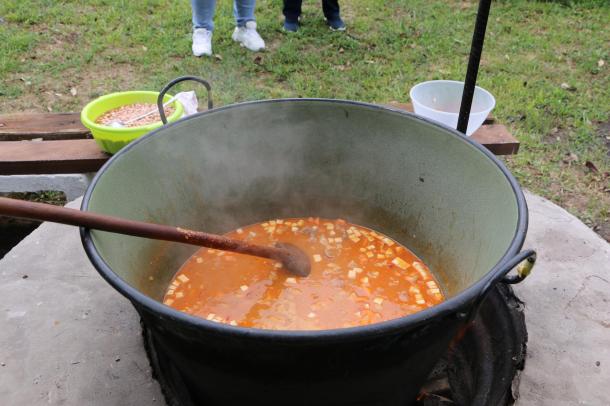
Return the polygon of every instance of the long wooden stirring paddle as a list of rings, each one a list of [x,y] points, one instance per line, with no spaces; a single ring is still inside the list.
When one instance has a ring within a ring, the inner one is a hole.
[[[20,200],[0,197],[0,215],[33,219],[83,227],[116,233],[167,241],[172,241],[271,259],[281,262],[285,270],[297,276],[308,276],[311,270],[311,265],[308,255],[292,244],[279,242],[272,246],[264,246],[252,244],[239,240],[218,235],[176,227],[130,220],[122,218],[40,203],[29,202]]]

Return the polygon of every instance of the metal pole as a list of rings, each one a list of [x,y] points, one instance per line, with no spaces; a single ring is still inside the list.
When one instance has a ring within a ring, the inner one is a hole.
[[[476,82],[485,35],[488,18],[491,4],[491,0],[481,0],[479,6],[473,35],[469,60],[465,81],[460,110],[458,119],[457,130],[466,134]]]

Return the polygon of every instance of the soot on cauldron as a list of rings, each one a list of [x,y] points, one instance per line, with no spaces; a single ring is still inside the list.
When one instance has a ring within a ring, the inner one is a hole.
[[[446,406],[450,405],[475,406],[499,406],[512,405],[514,401],[513,382],[524,366],[527,338],[524,315],[520,300],[516,297],[509,285],[499,284],[491,291],[474,320],[458,333],[444,357],[439,361],[426,382],[416,403],[417,406]],[[206,406],[205,399],[194,399],[186,381],[197,377],[183,377],[174,367],[171,360],[156,346],[154,334],[143,325],[144,343],[155,377],[160,383],[168,406]]]

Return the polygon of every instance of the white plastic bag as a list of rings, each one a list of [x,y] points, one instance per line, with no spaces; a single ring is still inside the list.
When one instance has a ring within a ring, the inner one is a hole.
[[[175,97],[182,105],[184,109],[184,113],[183,118],[194,114],[198,112],[198,100],[195,91],[189,91],[187,92],[182,92],[178,93]]]

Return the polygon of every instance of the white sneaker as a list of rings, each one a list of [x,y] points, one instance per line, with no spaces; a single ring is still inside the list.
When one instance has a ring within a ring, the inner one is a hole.
[[[212,32],[204,28],[197,28],[193,31],[192,40],[192,51],[194,55],[198,57],[203,55],[212,56]]]
[[[255,21],[248,21],[244,27],[236,27],[232,35],[232,39],[248,49],[255,52],[265,49],[265,44],[263,40],[256,30],[257,25]]]

